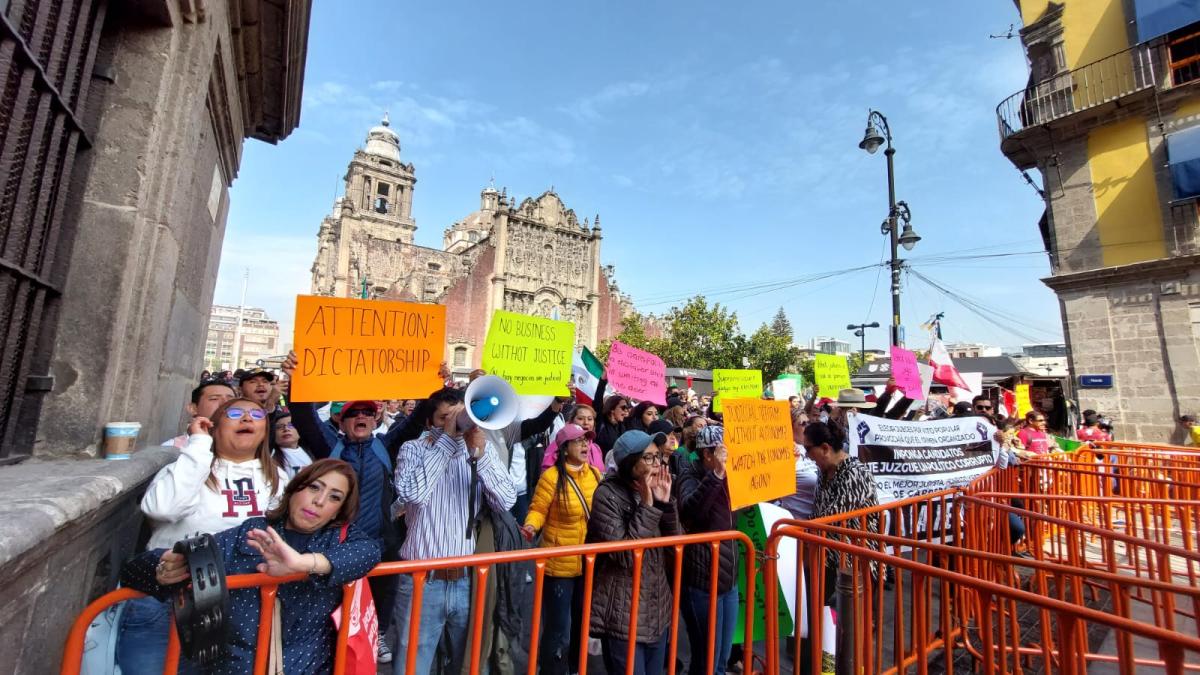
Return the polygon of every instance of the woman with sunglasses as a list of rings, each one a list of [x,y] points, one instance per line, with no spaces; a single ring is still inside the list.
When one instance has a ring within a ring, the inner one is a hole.
[[[597,421],[595,443],[607,455],[612,449],[618,438],[629,428],[628,421],[631,406],[629,400],[623,396],[615,394],[605,399],[601,411],[601,419]]]
[[[586,543],[647,539],[682,534],[675,501],[672,495],[672,479],[655,439],[645,432],[633,430],[623,433],[614,444],[612,455],[617,468],[608,473],[593,494],[591,515],[588,521]],[[625,673],[632,606],[634,560],[632,552],[602,554],[596,561],[591,612],[591,634],[600,638],[606,672]],[[673,604],[672,582],[668,577],[670,551],[652,547],[644,552],[641,571],[633,672],[643,675],[659,675],[666,664]]]
[[[262,516],[278,502],[288,478],[271,456],[268,437],[267,414],[260,404],[243,397],[226,402],[216,409],[213,418],[195,417],[190,424],[188,441],[176,461],[160,470],[150,483],[141,502],[141,509],[152,529],[147,549],[170,549],[177,541],[199,534],[220,532],[239,525],[248,518]],[[128,602],[124,610],[118,646],[118,663],[126,673],[161,672],[165,656],[170,616],[168,604],[151,597]]]
[[[227,575],[263,573],[276,578],[306,572],[306,579],[281,585],[278,590],[279,630],[271,636],[282,649],[282,663],[273,664],[271,672],[316,674],[332,672],[336,633],[331,615],[343,600],[343,585],[365,576],[380,560],[380,546],[351,524],[357,512],[357,481],[355,471],[342,460],[323,459],[303,469],[285,490],[277,506],[234,527],[214,534]],[[228,639],[221,659],[205,668],[208,673],[253,673],[261,607],[259,588],[247,588],[229,592]],[[126,563],[121,581],[137,590],[166,599],[190,577],[185,556],[157,546]]]

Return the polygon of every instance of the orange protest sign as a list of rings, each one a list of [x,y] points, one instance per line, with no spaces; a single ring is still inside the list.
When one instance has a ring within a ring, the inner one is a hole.
[[[789,495],[795,493],[795,456],[788,402],[744,398],[725,400],[724,406],[725,441],[728,453],[726,468],[732,508],[737,509]]]
[[[439,305],[298,295],[295,318],[294,349],[299,360],[291,386],[291,399],[297,401],[342,401],[356,399],[380,400],[402,398],[425,398],[443,385],[437,371],[443,359],[445,340],[445,307]]]

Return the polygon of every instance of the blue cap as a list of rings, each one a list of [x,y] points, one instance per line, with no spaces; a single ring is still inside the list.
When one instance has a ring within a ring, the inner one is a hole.
[[[653,437],[641,430],[631,430],[623,433],[616,441],[613,448],[613,459],[618,466],[628,457],[642,454],[653,442]]]

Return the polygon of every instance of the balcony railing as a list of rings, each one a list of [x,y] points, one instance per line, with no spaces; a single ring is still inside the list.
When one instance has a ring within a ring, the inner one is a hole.
[[[1001,141],[1027,128],[1044,124],[1156,86],[1169,86],[1170,79],[1163,66],[1163,48],[1157,42],[1138,45],[1075,69],[1035,83],[1005,99],[996,107]]]

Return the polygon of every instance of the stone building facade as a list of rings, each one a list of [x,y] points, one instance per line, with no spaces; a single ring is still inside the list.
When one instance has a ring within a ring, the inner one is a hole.
[[[0,331],[4,337],[0,371],[0,480],[7,498],[0,506],[0,673],[58,673],[67,634],[76,615],[90,601],[115,587],[121,565],[135,550],[142,523],[138,503],[148,479],[177,453],[151,447],[181,432],[189,394],[201,369],[205,337],[229,206],[229,187],[238,175],[246,139],[279,143],[298,125],[308,37],[310,0],[0,0],[0,230],[6,243],[0,251]],[[123,462],[94,459],[106,422],[141,422],[140,450]]]
[[[633,310],[630,300],[616,286],[613,267],[600,265],[601,228],[599,216],[581,221],[552,189],[516,204],[505,191],[489,186],[481,192],[479,209],[444,230],[441,250],[414,244],[415,223],[412,212],[415,167],[400,160],[400,141],[386,118],[368,132],[365,146],[354,153],[346,172],[344,193],[319,227],[316,259],[312,267],[312,294],[345,297],[368,297],[443,304],[447,307],[447,358],[455,375],[460,377],[479,365],[490,316],[497,309],[574,322],[577,344],[592,346],[621,332],[620,319]]]
[[[1180,415],[1200,413],[1200,186],[1188,179],[1200,164],[1200,68],[1191,56],[1200,48],[1200,8],[1185,2],[1150,3],[1119,0],[1017,0],[1023,25],[1020,35],[1032,68],[1028,85],[997,106],[1002,151],[1020,171],[1039,171],[1046,211],[1037,225],[1051,260],[1052,276],[1043,280],[1059,296],[1070,372],[1076,385],[1084,375],[1110,375],[1112,386],[1078,388],[1073,392],[1081,409],[1096,409],[1113,416],[1119,439],[1165,442],[1183,440],[1175,421]]]
[[[274,360],[283,356],[280,340],[278,322],[271,319],[263,309],[237,306],[213,305],[209,320],[204,357],[204,368],[211,371],[233,371],[240,368],[251,368],[260,365],[259,361]]]

